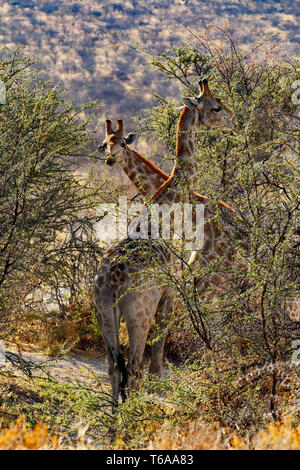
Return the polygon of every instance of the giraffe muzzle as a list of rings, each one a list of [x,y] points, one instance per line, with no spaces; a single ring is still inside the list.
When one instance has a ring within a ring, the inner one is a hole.
[[[116,156],[114,155],[107,155],[105,161],[106,164],[110,166],[112,166],[116,161]]]

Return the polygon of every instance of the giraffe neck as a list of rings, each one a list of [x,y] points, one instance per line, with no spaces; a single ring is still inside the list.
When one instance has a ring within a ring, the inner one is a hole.
[[[126,174],[136,187],[138,191],[142,193],[143,196],[150,196],[156,192],[160,186],[170,177],[166,173],[142,155],[126,146],[122,159],[120,163]]]
[[[152,195],[151,200],[159,204],[168,203],[170,204],[190,200],[197,201],[205,205],[205,228],[204,235],[205,249],[214,255],[216,242],[219,242],[223,234],[217,227],[214,220],[210,220],[214,214],[214,210],[211,206],[208,198],[193,191],[194,183],[194,178],[197,173],[197,167],[192,158],[195,151],[195,146],[193,136],[193,131],[201,126],[199,113],[192,112],[186,107],[180,117],[177,135],[176,162],[170,177],[147,159],[141,155],[127,147],[122,163],[122,167],[129,177],[140,191],[138,175],[142,176],[144,194],[151,194],[153,190],[156,191]],[[233,214],[235,211],[222,201],[219,201],[219,205],[224,209],[229,211]]]
[[[181,201],[183,197],[188,198],[196,184],[197,178],[197,166],[193,158],[195,151],[195,145],[193,137],[193,131],[200,126],[200,117],[198,111],[192,111],[185,107],[180,117],[178,127],[177,135],[176,158],[176,162],[169,180],[165,181],[161,187],[154,194],[151,199],[156,201],[158,203],[172,203]],[[183,190],[185,195],[183,196]]]
[[[189,186],[189,188],[196,188],[197,182],[197,165],[193,156],[195,153],[195,145],[193,133],[201,126],[201,117],[198,111],[193,111],[186,107],[185,107],[181,114],[178,125],[176,153],[177,164],[177,171],[180,172],[184,184]]]

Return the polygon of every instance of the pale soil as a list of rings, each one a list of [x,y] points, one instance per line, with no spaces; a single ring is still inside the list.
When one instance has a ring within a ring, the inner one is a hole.
[[[99,388],[99,384],[106,391],[110,390],[110,383],[108,375],[108,368],[106,354],[93,351],[79,351],[72,353],[65,357],[51,358],[39,351],[29,350],[23,346],[21,350],[11,345],[6,346],[6,352],[20,354],[23,359],[35,365],[41,366],[43,368],[32,369],[32,376],[42,376],[49,373],[51,377],[59,382],[72,384],[74,385],[79,384],[86,387]],[[13,371],[16,374],[22,374],[22,372],[17,370],[7,359],[3,370]],[[162,372],[163,377],[167,377],[170,373],[167,363]],[[147,364],[145,369],[148,369]]]
[[[99,382],[105,388],[110,386],[107,370],[107,362],[104,354],[93,352],[85,352],[81,351],[76,353],[71,353],[66,357],[54,358],[50,358],[38,351],[23,350],[19,351],[10,345],[9,347],[6,347],[6,351],[14,353],[19,353],[24,360],[37,365],[42,366],[44,373],[49,372],[52,378],[60,382],[74,384],[79,384],[83,386],[94,387],[99,386]],[[15,374],[16,370],[8,360],[5,364],[5,369],[10,370],[14,369]],[[40,369],[32,370],[33,375],[43,375]]]

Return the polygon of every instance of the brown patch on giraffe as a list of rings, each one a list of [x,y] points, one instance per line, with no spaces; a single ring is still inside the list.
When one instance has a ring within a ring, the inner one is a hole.
[[[144,163],[152,170],[158,175],[161,176],[166,182],[169,178],[169,175],[168,175],[162,170],[145,157],[133,150],[132,149],[132,153],[133,153]]]
[[[149,297],[147,294],[143,296],[143,308],[144,306],[149,304]]]
[[[216,254],[210,250],[206,255],[205,257],[207,261],[212,261],[216,259]]]
[[[176,171],[177,173],[177,168],[176,163],[173,168],[172,172],[168,180],[164,182],[158,190],[151,196],[150,201],[152,201],[158,198],[159,195],[168,188],[173,181],[175,177]]]
[[[212,237],[212,229],[211,224],[210,222],[206,222],[204,225],[204,235],[205,239],[211,239]]]
[[[216,252],[218,256],[223,256],[225,253],[227,249],[227,247],[224,241],[220,241],[222,242],[218,242],[215,247],[215,252]]]
[[[147,302],[145,304],[145,308],[147,308],[151,313],[153,302],[153,301],[151,297],[150,296],[147,300]]]
[[[230,256],[228,256],[224,258],[223,263],[226,268],[229,268],[232,264],[232,260],[230,260]]]
[[[212,248],[212,239],[206,239],[206,241],[204,243],[203,248],[203,252],[206,252],[211,250]]]
[[[149,317],[151,314],[151,313],[150,309],[146,307],[145,310],[146,315]]]
[[[130,179],[131,180],[135,183],[133,184],[137,184],[138,182],[137,178],[136,180],[137,174],[135,170],[134,170],[132,171],[128,174],[128,175]]]

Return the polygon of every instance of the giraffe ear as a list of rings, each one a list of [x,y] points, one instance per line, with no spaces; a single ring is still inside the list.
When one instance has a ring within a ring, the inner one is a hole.
[[[129,133],[131,134],[128,134],[125,138],[126,144],[131,145],[129,144],[133,143],[136,138],[136,135],[138,134]]]
[[[185,106],[186,106],[191,110],[193,110],[198,107],[199,103],[198,102],[195,98],[187,97],[183,98],[182,99],[182,100]]]

